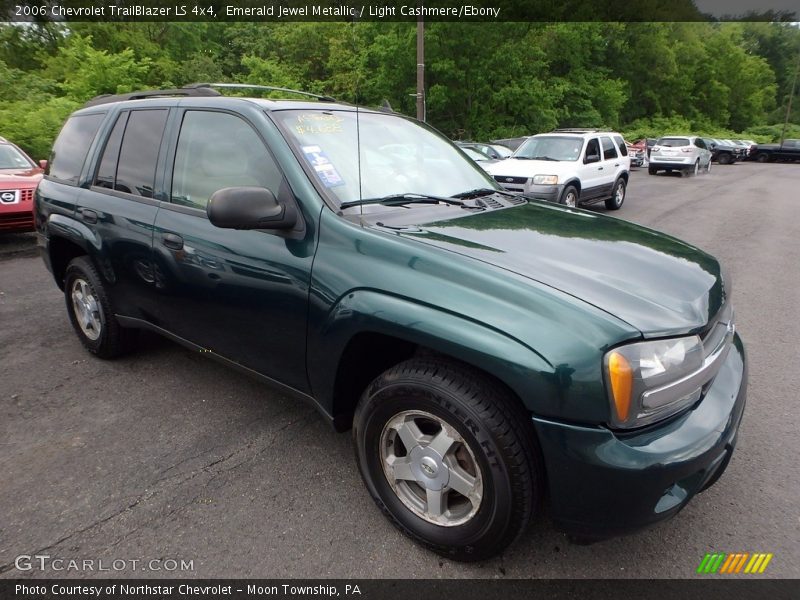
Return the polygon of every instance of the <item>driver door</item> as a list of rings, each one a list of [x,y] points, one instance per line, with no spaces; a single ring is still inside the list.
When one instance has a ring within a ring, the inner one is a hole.
[[[311,228],[301,226],[295,231],[241,230],[217,228],[208,219],[205,211],[209,198],[216,190],[228,187],[251,186],[268,188],[284,202],[297,203],[279,167],[256,129],[240,115],[227,112],[185,109],[178,116],[179,130],[173,143],[164,186],[169,194],[156,215],[153,242],[158,297],[157,326],[199,347],[199,351],[220,356],[300,391],[308,391],[305,363],[308,292],[314,245]]]

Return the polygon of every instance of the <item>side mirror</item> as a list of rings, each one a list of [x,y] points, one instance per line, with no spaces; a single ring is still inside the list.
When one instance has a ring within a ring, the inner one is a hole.
[[[592,154],[590,155],[586,155],[585,159],[584,160],[584,164],[588,164],[598,162],[600,161],[600,156],[596,154]]]
[[[213,225],[222,228],[246,230],[255,229],[290,229],[296,224],[297,216],[295,208],[280,203],[269,189],[258,187],[232,187],[219,190],[213,193],[208,202],[206,211],[209,219]]]
[[[40,160],[38,164],[41,169],[46,170],[48,165],[48,161],[43,159],[41,160]]]

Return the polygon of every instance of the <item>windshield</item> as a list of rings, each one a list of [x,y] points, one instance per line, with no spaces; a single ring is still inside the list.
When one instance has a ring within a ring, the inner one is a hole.
[[[517,149],[511,158],[526,159],[552,160],[559,161],[575,161],[579,158],[583,144],[583,138],[577,137],[553,136],[535,136],[530,138]]]
[[[505,158],[511,156],[512,152],[510,149],[500,145],[493,145],[491,146],[501,157]]]
[[[476,161],[484,161],[489,160],[489,157],[485,155],[478,151],[468,147],[462,147],[462,150],[471,158]]]
[[[29,168],[35,165],[21,152],[13,146],[6,144],[2,144],[0,147],[0,169],[10,169]]]
[[[406,194],[432,195],[446,197],[478,188],[502,189],[479,167],[463,156],[451,142],[431,129],[396,115],[367,112],[358,112],[358,130],[355,111],[289,110],[272,112],[273,116],[281,122],[322,184],[339,203],[343,203]],[[357,149],[360,145],[360,165]]]
[[[666,138],[661,138],[657,141],[657,145],[669,147],[678,147],[689,146],[690,142],[688,138],[670,137],[664,137]]]

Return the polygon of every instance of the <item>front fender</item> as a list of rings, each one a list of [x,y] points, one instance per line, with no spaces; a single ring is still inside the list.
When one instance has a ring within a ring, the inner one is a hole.
[[[313,327],[318,333],[310,336],[308,348],[308,373],[314,396],[330,415],[333,411],[333,396],[339,360],[351,338],[360,333],[375,333],[389,336],[431,349],[474,366],[492,374],[511,388],[532,412],[536,412],[536,398],[548,398],[556,394],[557,369],[533,349],[514,338],[483,323],[405,298],[372,290],[361,289],[351,291],[339,299],[331,308],[322,322]]]

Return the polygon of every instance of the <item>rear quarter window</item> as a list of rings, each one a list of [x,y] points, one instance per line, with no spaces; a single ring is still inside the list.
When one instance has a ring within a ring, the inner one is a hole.
[[[106,113],[94,113],[96,114],[76,115],[69,118],[62,129],[54,145],[49,162],[48,176],[73,185],[77,185],[90,146]]]

